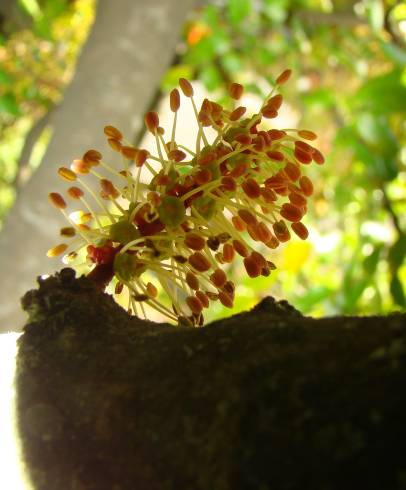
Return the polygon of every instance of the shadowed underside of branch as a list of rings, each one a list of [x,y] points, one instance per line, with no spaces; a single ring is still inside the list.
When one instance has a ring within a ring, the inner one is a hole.
[[[39,284],[39,289],[26,293],[22,304],[30,317],[20,341],[17,370],[18,416],[25,457],[37,490],[145,490],[279,490],[406,489],[406,314],[396,314],[386,317],[343,317],[316,319],[304,317],[288,304],[267,298],[251,311],[199,328],[183,328],[143,321],[129,316],[108,295],[101,292],[86,278],[75,279],[73,271],[66,269]]]

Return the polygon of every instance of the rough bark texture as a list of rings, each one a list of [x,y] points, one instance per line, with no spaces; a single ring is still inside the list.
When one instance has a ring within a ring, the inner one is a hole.
[[[66,191],[55,170],[62,165],[69,165],[72,160],[79,157],[89,148],[96,148],[110,157],[115,158],[105,141],[102,128],[108,123],[120,128],[129,140],[141,131],[144,112],[148,110],[156,94],[158,83],[173,58],[181,29],[188,13],[194,7],[194,0],[99,0],[95,23],[78,62],[75,77],[66,91],[62,105],[56,109],[53,115],[53,135],[40,167],[18,196],[0,234],[0,268],[6,288],[0,288],[0,332],[23,327],[23,318],[19,306],[19,299],[24,292],[33,286],[33,278],[40,274],[50,273],[59,266],[59,259],[50,260],[45,256],[46,250],[55,244],[59,226],[66,226],[62,215],[50,206],[47,197],[50,191]]]
[[[196,329],[156,324],[129,317],[109,296],[101,292],[86,278],[75,279],[71,270],[65,269],[60,274],[41,282],[39,289],[25,294],[23,305],[30,318],[20,339],[17,370],[18,413],[26,460],[38,490],[249,490],[360,490],[406,490],[406,314],[367,318],[347,317],[316,319],[304,317],[288,304],[267,298],[251,311]]]

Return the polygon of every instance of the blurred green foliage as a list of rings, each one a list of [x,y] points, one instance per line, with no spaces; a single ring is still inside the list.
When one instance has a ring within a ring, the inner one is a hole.
[[[164,77],[161,85],[164,90],[172,89],[180,77],[200,80],[220,102],[230,81],[240,82],[254,95],[265,96],[276,75],[287,67],[294,69],[294,76],[283,91],[287,108],[287,118],[294,126],[315,131],[319,134],[318,146],[328,158],[324,167],[316,167],[311,174],[316,191],[306,223],[312,232],[307,241],[292,240],[271,257],[279,269],[268,278],[249,279],[242,268],[235,264],[233,272],[238,288],[234,311],[225,311],[220,304],[207,315],[208,320],[250,307],[267,293],[287,299],[305,313],[319,315],[342,313],[382,313],[406,307],[406,67],[406,2],[383,0],[336,1],[326,0],[225,0],[205,6],[192,14],[185,30],[177,61]],[[32,169],[40,159],[41,147],[36,151],[31,143],[46,145],[47,114],[58,102],[73,72],[75,60],[93,19],[94,0],[19,0],[19,22],[0,23],[0,220]]]
[[[50,111],[60,100],[64,88],[71,78],[78,52],[86,37],[93,18],[94,10],[94,0],[20,0],[0,21],[0,210],[0,223],[16,194],[29,177],[33,169],[39,162],[49,137],[48,127]]]
[[[267,293],[286,298],[303,312],[316,315],[342,313],[360,314],[382,313],[406,307],[406,147],[406,2],[362,0],[356,3],[343,0],[335,2],[320,0],[231,0],[215,5],[209,5],[196,12],[185,30],[184,45],[177,64],[170,69],[162,83],[163,90],[172,87],[181,75],[202,81],[208,91],[221,100],[230,81],[242,82],[253,94],[265,95],[276,76],[285,68],[293,68],[295,76],[283,91],[294,126],[315,130],[319,134],[318,145],[327,157],[326,166],[315,168],[311,176],[317,190],[306,224],[311,228],[311,236],[305,243],[297,239],[284,246],[273,259],[279,268],[272,278],[248,279],[242,269],[235,272],[238,289],[235,311],[251,306]],[[226,311],[220,304],[214,316],[225,315]]]

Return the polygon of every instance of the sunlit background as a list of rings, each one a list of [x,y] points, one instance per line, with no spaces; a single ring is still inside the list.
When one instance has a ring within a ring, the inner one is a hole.
[[[211,2],[191,13],[182,33],[174,63],[156,87],[161,90],[160,102],[181,76],[198,81],[211,98],[221,101],[231,80],[243,83],[252,97],[265,95],[277,74],[287,67],[293,68],[294,76],[283,91],[288,115],[286,121],[275,120],[275,126],[282,127],[287,122],[295,127],[311,129],[319,134],[318,146],[327,157],[326,166],[309,169],[316,191],[305,222],[311,233],[306,242],[294,238],[270,257],[279,269],[268,278],[249,279],[240,263],[233,264],[233,277],[238,286],[234,310],[230,311],[217,302],[205,319],[210,320],[250,307],[266,294],[287,299],[304,313],[315,315],[384,313],[405,307],[406,266],[404,260],[406,249],[406,149],[404,145],[406,128],[406,2],[364,0],[360,2],[317,0],[230,0]],[[24,192],[24,186],[40,162],[51,135],[47,120],[49,114],[63,99],[63,93],[75,70],[75,62],[94,19],[95,2],[88,0],[19,0],[17,15],[10,21],[3,19],[0,43],[0,217],[4,217],[18,192]]]
[[[267,294],[287,299],[304,313],[314,315],[385,313],[405,308],[406,266],[405,262],[406,244],[406,3],[397,1],[261,0],[225,0],[211,2],[191,13],[183,30],[173,65],[157,85],[159,108],[166,104],[165,98],[181,76],[195,81],[200,93],[221,101],[231,80],[243,83],[252,103],[264,96],[278,74],[287,67],[294,69],[292,79],[283,91],[286,103],[283,119],[276,120],[277,128],[287,124],[313,130],[319,134],[318,146],[327,157],[325,166],[310,169],[316,193],[305,222],[311,232],[308,241],[293,239],[271,255],[278,268],[269,278],[249,279],[240,263],[233,264],[233,277],[238,286],[234,310],[230,311],[217,302],[206,316],[207,321],[250,307]],[[60,102],[75,70],[75,63],[93,22],[97,3],[92,0],[18,0],[9,15],[0,16],[0,223],[40,163],[52,134],[49,117]],[[0,335],[0,441],[1,481],[14,490],[26,488],[20,468],[13,423],[14,390],[12,381],[15,362],[16,334]]]

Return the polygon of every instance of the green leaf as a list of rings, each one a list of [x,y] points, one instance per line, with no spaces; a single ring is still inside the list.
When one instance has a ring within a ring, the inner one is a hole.
[[[382,50],[389,59],[401,67],[402,67],[406,66],[406,52],[398,46],[389,42],[381,42],[381,46]]]
[[[208,65],[203,67],[200,73],[200,78],[201,80],[209,91],[212,91],[218,88],[223,82],[223,80],[218,70],[212,65]]]
[[[362,113],[356,121],[357,129],[362,139],[361,144],[355,144],[356,154],[368,167],[369,171],[373,170],[373,174],[387,181],[393,180],[398,174],[398,166],[396,160],[400,148],[397,140],[390,127],[390,123],[387,117],[370,113]],[[364,141],[366,146],[361,146]]]
[[[67,8],[68,4],[67,0],[46,0],[44,3],[43,11],[44,17],[45,17],[49,20],[51,20],[59,16],[64,13]]]
[[[313,306],[318,304],[329,298],[334,294],[334,290],[328,287],[324,286],[316,286],[307,291],[303,296],[299,297],[295,297],[294,302],[297,308],[304,312],[310,311]]]
[[[352,111],[358,110],[369,111],[380,114],[399,113],[406,112],[406,87],[401,83],[402,72],[399,68],[387,73],[370,79],[364,83],[356,93],[349,101]]]
[[[51,26],[48,20],[43,16],[38,19],[38,20],[35,24],[33,30],[36,36],[46,40],[52,40]]]
[[[193,67],[189,65],[183,64],[179,64],[177,65],[173,65],[165,74],[161,82],[161,86],[162,90],[167,91],[171,90],[178,85],[179,78],[193,79]]]
[[[4,86],[8,88],[11,84],[13,80],[9,73],[6,71],[0,68],[0,85],[4,90]]]
[[[20,113],[20,109],[14,95],[10,93],[7,93],[0,97],[0,113],[4,113],[13,116],[18,116]]]
[[[350,285],[344,289],[343,293],[344,295],[344,304],[343,309],[344,313],[350,313],[354,312],[356,305],[362,294],[366,288],[369,284],[369,279],[364,277],[357,280],[357,279],[353,278]]]
[[[390,284],[390,292],[395,303],[401,307],[405,307],[406,305],[406,300],[405,295],[402,284],[401,283],[397,274],[395,274],[392,278]]]
[[[258,46],[255,52],[255,57],[261,64],[265,66],[273,64],[277,58],[273,52],[266,46]]]
[[[211,37],[205,37],[190,49],[185,58],[188,63],[196,66],[201,64],[210,62],[216,54],[216,47]]]
[[[381,0],[366,0],[366,13],[368,21],[371,27],[374,32],[378,33],[382,30],[384,21],[384,15],[385,15],[383,3]]]
[[[389,248],[388,259],[392,268],[396,271],[402,265],[406,255],[406,236],[402,236]]]
[[[336,103],[334,96],[329,89],[317,89],[310,92],[303,94],[302,97],[303,102],[308,106],[320,106],[324,109],[325,108],[333,107]]]
[[[288,10],[289,4],[288,0],[263,0],[263,10],[264,14],[268,17],[270,22],[280,24],[286,20],[288,14]]]
[[[251,11],[251,0],[228,0],[228,17],[232,24],[237,25],[241,23],[242,21],[246,20],[249,15]]]
[[[372,276],[376,270],[377,267],[379,263],[379,259],[381,255],[382,249],[382,245],[379,245],[374,248],[373,252],[369,255],[368,255],[362,264],[367,275]]]
[[[204,10],[203,15],[203,19],[205,23],[214,30],[217,28],[220,22],[219,15],[220,10],[216,6],[212,5],[208,5]]]
[[[18,4],[23,10],[25,12],[29,15],[35,20],[39,18],[41,15],[41,10],[37,0],[18,0]]]
[[[349,150],[353,152],[356,160],[362,163],[365,167],[370,177],[381,180],[390,181],[397,177],[398,173],[398,168],[396,160],[398,149],[397,142],[389,128],[385,118],[378,124],[373,115],[367,114],[365,118],[356,121],[355,127],[346,127],[339,130],[335,141],[336,145]]]
[[[221,59],[221,63],[225,70],[230,73],[233,74],[241,71],[243,66],[241,58],[236,54],[231,52],[229,52],[224,55]]]

